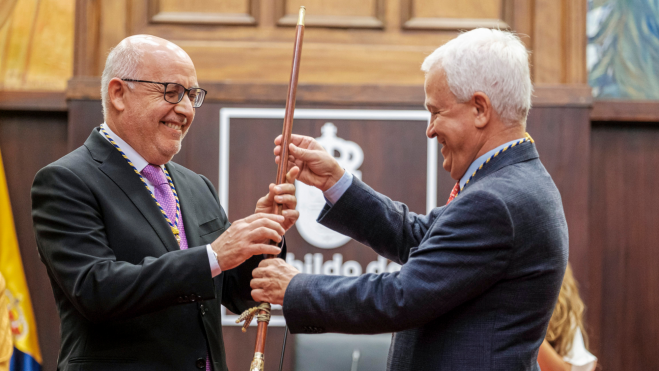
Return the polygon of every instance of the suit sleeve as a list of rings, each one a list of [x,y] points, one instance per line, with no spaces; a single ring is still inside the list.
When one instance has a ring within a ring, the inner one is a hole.
[[[300,274],[294,277],[286,291],[284,301],[284,314],[292,333],[303,332],[305,327],[312,326],[327,332],[356,333],[379,333],[397,331],[421,326],[484,292],[502,278],[509,262],[514,243],[514,233],[512,221],[506,205],[494,195],[484,192],[473,192],[462,196],[439,215],[420,245],[411,249],[409,258],[398,273],[366,274],[359,277],[343,277]],[[406,240],[398,238],[391,240],[392,245]]]
[[[319,223],[350,237],[370,247],[380,255],[400,264],[405,263],[409,256],[410,249],[419,245],[437,216],[443,208],[435,208],[429,215],[418,215],[410,211],[405,204],[393,201],[387,197],[375,191],[357,178],[353,176],[353,183],[333,206],[326,205],[317,219]]]
[[[237,267],[222,273],[222,305],[228,308],[231,312],[239,314],[251,307],[258,305],[251,297],[251,291],[250,282],[252,278],[252,272],[258,265],[263,260],[263,256],[254,256],[249,259]],[[216,190],[210,181],[202,175],[200,175],[204,181],[218,204],[219,206],[219,199]],[[285,260],[286,246],[285,241],[282,245],[282,251],[279,257]],[[228,220],[221,206],[223,217]],[[226,229],[231,225],[227,221]]]
[[[117,260],[107,238],[100,207],[94,195],[85,183],[68,168],[52,165],[43,169],[36,175],[32,189],[32,214],[35,234],[40,255],[49,274],[80,313],[93,323],[134,317],[188,301],[192,294],[202,300],[215,298],[215,291],[205,246],[165,253],[159,257],[147,257],[137,264]]]

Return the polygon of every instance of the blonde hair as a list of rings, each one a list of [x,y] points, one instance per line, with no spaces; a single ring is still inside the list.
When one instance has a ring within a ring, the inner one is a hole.
[[[578,327],[581,331],[586,347],[587,345],[587,337],[583,321],[583,315],[585,308],[583,301],[580,297],[577,285],[572,272],[571,266],[568,264],[554,311],[551,317],[546,335],[546,339],[558,354],[562,357],[566,356],[572,348],[574,336]]]

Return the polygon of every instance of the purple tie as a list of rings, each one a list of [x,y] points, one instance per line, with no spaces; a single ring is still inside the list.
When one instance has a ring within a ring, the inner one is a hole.
[[[160,166],[149,164],[142,171],[142,175],[152,183],[154,187],[154,194],[157,200],[165,211],[170,221],[175,224],[176,212],[176,200],[164,172]],[[183,250],[187,249],[188,247],[182,215],[179,215],[178,226],[181,241],[180,245],[180,249]],[[209,356],[207,351],[206,366],[206,371],[211,371]]]
[[[149,164],[142,171],[142,175],[152,183],[154,187],[154,194],[156,199],[165,211],[170,221],[176,225],[175,219],[176,217],[176,201],[173,192],[165,175],[160,166]],[[188,245],[185,232],[182,215],[179,215],[178,226],[181,241],[179,249],[184,250],[188,248]]]

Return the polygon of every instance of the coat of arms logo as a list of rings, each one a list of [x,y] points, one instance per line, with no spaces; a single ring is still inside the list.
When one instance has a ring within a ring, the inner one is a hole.
[[[300,214],[296,227],[301,236],[309,243],[314,246],[325,249],[330,249],[340,247],[349,241],[350,237],[337,233],[315,221],[326,202],[322,192],[314,187],[308,186],[296,180],[296,196],[298,200],[298,210]],[[363,162],[364,156],[362,148],[356,143],[337,137],[337,128],[332,122],[326,122],[321,129],[321,137],[315,139],[321,144],[327,152],[334,156],[340,165],[354,176],[361,180],[362,174],[358,169]]]
[[[15,342],[22,340],[27,334],[29,330],[28,324],[25,317],[22,309],[20,303],[21,302],[20,297],[16,298],[10,290],[6,288],[5,295],[8,300],[8,307],[11,331]]]

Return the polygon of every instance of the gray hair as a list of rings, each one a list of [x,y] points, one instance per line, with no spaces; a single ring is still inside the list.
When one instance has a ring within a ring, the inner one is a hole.
[[[144,53],[140,46],[133,43],[129,40],[125,39],[111,50],[106,60],[105,67],[102,75],[101,86],[101,94],[104,118],[107,122],[107,116],[109,109],[109,101],[108,86],[110,81],[114,78],[125,78],[136,79],[141,59]],[[128,85],[132,90],[134,84],[129,82]]]
[[[529,69],[528,52],[518,36],[510,32],[498,30],[479,28],[462,34],[437,49],[424,60],[421,70],[427,73],[435,66],[442,68],[446,74],[448,84],[451,91],[459,102],[465,102],[471,99],[476,92],[483,92],[489,97],[493,107],[505,123],[510,124],[520,123],[525,125],[526,118],[531,107],[531,97],[533,90]]]

